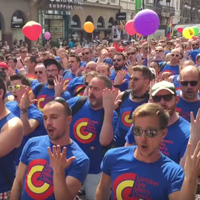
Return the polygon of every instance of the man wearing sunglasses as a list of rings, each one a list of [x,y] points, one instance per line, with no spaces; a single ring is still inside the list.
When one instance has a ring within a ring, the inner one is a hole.
[[[181,87],[179,91],[177,91],[177,95],[179,96],[179,101],[178,101],[176,110],[179,114],[181,116],[185,119],[190,122],[190,112],[193,112],[195,117],[200,106],[199,92],[200,86],[200,69],[195,66],[193,66],[191,65],[184,68],[180,71],[179,80]]]
[[[196,185],[196,176],[193,180],[192,176],[193,170],[199,170],[199,165],[193,168],[189,167],[188,164],[194,164],[199,161],[199,153],[196,153],[193,158],[194,162],[187,163],[187,176],[184,181],[184,173],[182,167],[163,154],[159,149],[161,145],[167,134],[167,125],[169,122],[169,116],[167,110],[162,107],[162,106],[150,103],[148,103],[140,106],[134,111],[132,119],[135,126],[131,131],[134,136],[137,146],[129,147],[115,148],[107,152],[101,164],[102,176],[96,192],[96,200],[109,200],[110,196],[110,185],[112,188],[112,195],[111,199],[121,199],[125,200],[130,199],[141,199],[164,200],[192,200],[195,193],[190,184],[190,179],[193,187]],[[199,151],[199,145],[196,149],[197,152]]]
[[[169,73],[169,77],[171,75],[178,75],[179,73],[179,62],[181,57],[180,56],[180,51],[176,49],[175,49],[173,50],[172,50],[170,58],[170,60],[165,66],[162,70],[161,68],[161,72],[165,73]]]
[[[159,46],[155,47],[155,55],[154,60],[156,60],[159,64],[159,65],[163,62],[165,57],[165,53],[163,47],[162,46]]]
[[[22,142],[20,146],[16,151],[15,162],[16,166],[18,166],[20,157],[24,146],[28,139],[33,137],[42,135],[46,135],[46,132],[43,125],[43,118],[42,114],[32,102],[30,102],[28,94],[30,90],[30,83],[28,79],[23,75],[19,74],[10,77],[11,84],[8,88],[9,92],[11,92],[15,98],[15,101],[9,102],[5,105],[10,111],[21,119],[23,123],[24,127],[24,137]]]
[[[46,83],[47,82],[47,78],[46,69],[43,63],[38,63],[35,68],[35,74],[39,83]]]
[[[83,60],[87,63],[93,60],[92,49],[88,48],[83,48],[82,51]]]
[[[168,131],[166,136],[161,143],[160,148],[161,152],[167,156],[175,162],[179,164],[180,163],[183,167],[184,163],[184,159],[185,151],[187,147],[188,141],[190,134],[190,123],[188,122],[180,116],[178,114],[176,111],[176,105],[178,101],[179,97],[177,97],[176,92],[176,88],[175,90],[174,84],[166,81],[155,83],[151,90],[151,95],[152,99],[150,101],[157,104],[161,105],[166,111],[168,111],[170,118],[169,117],[168,127]],[[126,138],[127,144],[125,145],[135,144],[135,141],[130,128],[127,134]]]
[[[21,143],[23,136],[23,130],[24,132],[22,121],[12,113],[5,107],[4,100],[6,93],[6,86],[3,80],[0,77],[0,199],[9,199],[10,190],[11,190],[13,183],[15,175],[16,168],[14,163],[15,151],[14,149],[19,147]]]
[[[47,83],[45,84],[37,83],[32,89],[32,91],[30,95],[30,99],[32,100],[37,99],[37,107],[41,112],[43,109],[43,108],[46,104],[46,103],[50,101],[56,97],[62,97],[67,100],[71,97],[68,91],[65,91],[65,89],[63,85],[62,71],[62,67],[61,64],[54,59],[47,59],[43,61],[46,68],[47,78]]]
[[[136,60],[137,54],[138,52],[136,51],[138,51],[136,47],[129,47],[127,51],[126,52],[128,60],[128,65],[135,66],[137,65],[137,58]]]
[[[152,53],[151,52],[151,48],[149,44],[147,43],[149,42],[146,42],[142,44],[141,52],[142,54],[137,55],[140,56],[140,59],[138,58],[139,61],[141,59],[143,63],[142,64],[146,66],[148,65],[148,57],[147,59],[148,54]]]
[[[123,53],[117,53],[114,57],[113,61],[114,67],[113,71],[112,69],[111,72],[110,79],[114,84],[115,77],[116,79],[117,73],[121,70],[127,70],[127,69],[126,65],[125,67],[126,61],[125,57]],[[121,90],[119,91],[126,91],[124,90],[128,89],[129,83],[129,74],[127,73],[125,77],[126,81],[120,85],[115,85],[113,86],[119,89]]]

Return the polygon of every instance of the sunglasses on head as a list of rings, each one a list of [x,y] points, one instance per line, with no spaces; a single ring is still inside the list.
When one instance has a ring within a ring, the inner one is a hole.
[[[158,132],[158,130],[151,128],[145,130],[141,128],[137,127],[133,127],[132,130],[133,134],[136,136],[140,136],[144,133],[147,137],[152,138],[156,136],[157,136]]]
[[[175,57],[179,57],[181,55],[177,54],[171,54],[171,56]]]
[[[114,59],[113,62],[119,62],[123,59]]]
[[[35,71],[35,75],[40,74],[42,74],[42,71]]]
[[[135,52],[130,52],[132,53],[127,53],[127,56],[133,55],[137,53]]]
[[[162,98],[163,99],[165,100],[163,101],[167,101],[167,102],[172,100],[172,99],[174,95],[170,94],[166,95],[160,95],[152,96],[153,101],[156,102],[160,102]]]
[[[182,86],[188,86],[189,83],[191,86],[196,86],[198,83],[198,81],[182,81],[180,82]]]
[[[82,56],[87,55],[89,54],[89,52],[86,52],[81,54],[84,55]]]
[[[19,85],[10,86],[8,87],[8,91],[11,92],[18,90],[16,91],[18,91],[22,88],[20,87],[24,87],[26,86],[22,85],[17,84]]]

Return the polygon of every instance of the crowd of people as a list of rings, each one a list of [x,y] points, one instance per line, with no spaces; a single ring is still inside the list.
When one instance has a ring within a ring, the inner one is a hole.
[[[195,200],[197,194],[198,180],[200,173],[200,77],[200,37],[190,40],[179,37],[175,39],[141,40],[122,41],[111,44],[98,42],[94,48],[78,46],[73,47],[68,50],[64,47],[58,48],[32,48],[30,52],[23,46],[10,53],[8,49],[2,48],[0,58],[0,200],[7,200],[71,200],[80,199],[84,196],[88,200]]]

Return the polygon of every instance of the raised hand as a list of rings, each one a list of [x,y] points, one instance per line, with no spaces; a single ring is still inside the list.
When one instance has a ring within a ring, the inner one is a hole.
[[[49,146],[48,149],[48,153],[50,158],[50,162],[52,167],[55,173],[55,171],[58,171],[64,170],[68,167],[69,167],[76,158],[77,157],[70,157],[68,160],[66,157],[67,153],[67,149],[68,148],[64,147],[62,152],[61,153],[61,149],[60,145],[55,146],[54,144],[53,149],[53,153],[50,148]]]
[[[113,111],[115,107],[114,106],[114,102],[113,95],[111,90],[107,88],[106,87],[103,91],[103,105],[104,111],[108,112],[110,111],[114,112]]]
[[[128,73],[124,70],[120,70],[117,74],[115,80],[114,81],[114,85],[120,85],[127,81],[125,78],[127,74]]]
[[[55,97],[60,97],[64,90],[64,87],[63,89],[64,82],[62,76],[57,76],[59,77],[55,77],[54,80],[54,85],[55,93]]]

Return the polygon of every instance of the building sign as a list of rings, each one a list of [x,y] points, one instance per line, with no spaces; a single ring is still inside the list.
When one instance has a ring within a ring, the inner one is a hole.
[[[45,6],[45,8],[53,10],[55,9],[58,10],[65,10],[78,9],[82,9],[83,1],[84,0],[48,0],[44,6]]]
[[[20,11],[16,11],[13,15],[11,21],[11,28],[23,28],[24,24],[25,26],[24,14]]]
[[[78,24],[79,23],[73,20],[71,20],[71,27],[79,27]]]
[[[103,28],[103,23],[99,21],[97,23],[97,27],[99,28]]]
[[[117,13],[116,15],[116,19],[119,20],[126,20],[126,13]]]
[[[142,6],[142,1],[144,0],[135,0],[135,13],[137,13],[141,10]]]

